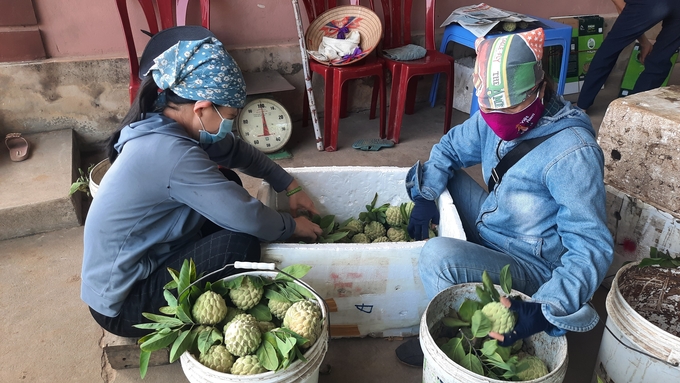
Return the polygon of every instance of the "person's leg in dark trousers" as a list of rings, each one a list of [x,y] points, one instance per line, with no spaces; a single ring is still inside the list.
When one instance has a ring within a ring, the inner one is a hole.
[[[116,335],[126,337],[139,337],[148,334],[151,330],[142,330],[132,327],[136,324],[150,322],[141,315],[145,312],[160,314],[159,308],[167,305],[163,293],[163,288],[172,278],[166,268],[172,268],[179,271],[185,259],[193,259],[196,266],[197,275],[210,273],[236,261],[245,261],[256,262],[260,260],[260,242],[256,237],[246,234],[233,232],[226,230],[221,230],[185,247],[172,257],[164,264],[159,266],[147,279],[140,281],[135,285],[123,304],[121,311],[117,317],[106,317],[90,309],[93,316],[99,325],[108,331]],[[208,281],[214,282],[237,272],[232,266],[225,269],[199,282],[203,284]],[[177,295],[176,291],[172,292]]]
[[[652,10],[652,12],[666,11],[669,14],[664,18],[661,31],[657,37],[652,50],[645,60],[644,65],[644,70],[640,75],[634,87],[632,93],[642,92],[660,87],[670,72],[672,64],[670,60],[672,56],[680,46],[680,1],[676,0],[671,0],[666,2],[660,1],[656,8],[667,7],[669,9],[661,9],[657,11]]]
[[[589,108],[610,74],[622,50],[644,33],[666,17],[667,13],[662,8],[668,8],[665,4],[667,0],[627,0],[623,10],[616,20],[611,30],[606,37],[601,46],[596,52],[587,72],[577,103],[578,107],[585,110]],[[658,2],[664,7],[656,6]]]

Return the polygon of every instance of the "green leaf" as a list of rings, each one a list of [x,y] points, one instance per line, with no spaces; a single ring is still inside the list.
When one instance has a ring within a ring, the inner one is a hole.
[[[309,271],[312,267],[308,265],[299,264],[291,265],[281,270],[292,276],[299,279],[303,278]],[[278,273],[275,279],[278,280],[282,279],[285,280],[292,281],[292,279],[284,274]]]
[[[147,351],[152,352],[166,347],[173,343],[179,334],[179,330],[175,330],[168,333],[163,334],[161,333],[157,333],[139,346],[142,351]]]
[[[289,299],[273,288],[266,288],[264,292],[264,297],[270,300],[274,300],[283,302],[290,301]]]
[[[176,315],[177,309],[177,307],[164,306],[158,309],[163,314],[168,315],[172,315],[172,316]]]
[[[660,267],[665,268],[672,268],[676,267],[676,263],[671,259],[663,259],[660,263]]]
[[[488,340],[483,343],[483,346],[480,351],[483,355],[488,356],[495,354],[498,347],[498,342],[494,339],[490,339],[492,340]]]
[[[651,248],[650,246],[650,251],[649,258],[656,258],[657,256],[658,249],[657,248],[652,246]]]
[[[242,275],[241,276],[235,277],[235,278],[228,281],[225,281],[225,285],[226,285],[228,289],[234,289],[239,287],[242,285],[244,277],[246,276]]]
[[[490,364],[497,368],[501,369],[505,371],[511,370],[511,368],[503,359],[498,353],[493,353],[493,354],[486,356],[485,361],[484,359],[485,362]]]
[[[499,302],[500,300],[500,295],[494,286],[494,285],[489,275],[486,270],[484,270],[482,276],[482,281],[484,286],[484,290],[490,293],[491,297],[494,301]]]
[[[185,259],[180,270],[180,272],[177,284],[178,286],[178,292],[179,296],[178,299],[180,302],[184,300],[189,293],[188,288],[191,282],[190,279],[190,271],[189,260]]]
[[[343,238],[347,236],[350,233],[347,231],[340,231],[330,234],[324,236],[323,241],[325,243],[334,243]]]
[[[473,316],[471,322],[471,329],[473,336],[477,338],[481,338],[487,336],[492,327],[491,323],[487,317],[478,309]]]
[[[154,322],[165,324],[169,327],[176,327],[181,326],[185,323],[177,318],[160,315],[149,313],[143,313],[142,316]]]
[[[473,315],[477,310],[481,309],[481,306],[479,302],[469,299],[465,299],[459,308],[458,313],[461,319],[465,322],[470,322]]]
[[[269,340],[267,341],[263,341],[257,349],[256,354],[261,365],[268,370],[272,371],[276,371],[279,366],[279,356],[275,348]]]
[[[142,350],[141,352],[140,350],[140,362],[139,360],[140,368],[139,366],[140,371],[140,375],[141,379],[144,379],[147,373],[149,361],[151,353],[151,352]]]
[[[463,358],[460,363],[463,367],[477,374],[484,375],[484,372],[482,364],[478,357],[473,353],[468,353]]]
[[[191,315],[190,303],[187,301],[183,301],[178,307],[177,305],[177,310],[176,315],[179,320],[186,324],[192,324],[194,323]]]
[[[454,328],[459,327],[463,327],[470,326],[470,323],[456,318],[444,317],[443,319],[442,317],[442,322],[445,326]]]
[[[512,276],[510,272],[509,271],[510,266],[509,264],[504,266],[501,270],[500,275],[500,283],[501,287],[506,294],[510,294],[512,290]]]
[[[272,321],[272,316],[271,311],[266,304],[258,303],[257,305],[247,311],[247,313],[252,315],[259,321]]]
[[[141,329],[156,330],[160,330],[166,328],[170,328],[174,327],[164,323],[143,323],[141,324],[137,324],[133,325],[133,327]]]
[[[452,338],[446,343],[442,347],[442,351],[452,360],[456,363],[460,364],[464,357],[466,353],[463,346],[463,340],[460,338]]]
[[[661,260],[660,258],[644,258],[640,261],[639,266],[640,268],[650,266],[656,265],[660,264]]]
[[[170,363],[174,363],[182,354],[190,348],[193,343],[196,336],[195,332],[188,330],[184,330],[180,334],[174,342],[170,351],[169,358]]]
[[[211,287],[212,291],[213,291],[223,296],[227,295],[227,294],[229,290],[226,286],[224,280],[220,280],[213,283],[212,283]]]
[[[306,288],[305,287],[293,282],[286,282],[285,287],[286,285],[286,290],[289,292],[293,292],[303,297],[314,299],[316,299],[315,295]]]
[[[482,305],[485,305],[493,301],[489,292],[484,290],[481,286],[476,286],[476,293],[480,300]]]
[[[164,290],[163,293],[166,301],[170,307],[176,307],[177,305],[177,300],[175,296],[168,290]]]

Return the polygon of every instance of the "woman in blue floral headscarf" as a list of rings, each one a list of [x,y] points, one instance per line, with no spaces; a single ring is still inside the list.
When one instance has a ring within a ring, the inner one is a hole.
[[[109,140],[109,158],[112,165],[102,180],[96,197],[90,207],[85,225],[81,296],[97,322],[108,331],[120,336],[137,337],[147,333],[131,326],[147,321],[141,312],[156,312],[164,305],[163,286],[171,280],[167,268],[180,269],[183,261],[191,258],[195,262],[197,274],[209,273],[235,261],[259,261],[261,241],[283,241],[293,236],[315,240],[322,231],[319,226],[296,214],[300,208],[316,215],[316,207],[293,177],[260,151],[234,136],[230,128],[246,100],[245,84],[240,69],[218,40],[212,36],[199,40],[179,41],[156,58],[119,130]],[[236,168],[246,174],[267,180],[277,192],[288,191],[291,213],[281,213],[264,205],[245,191],[236,173],[225,168]],[[211,280],[217,280],[235,272],[230,267],[211,276]]]

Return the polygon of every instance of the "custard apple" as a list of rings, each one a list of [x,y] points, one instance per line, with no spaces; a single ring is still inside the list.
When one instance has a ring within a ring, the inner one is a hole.
[[[283,322],[283,326],[289,329],[308,340],[308,341],[301,345],[302,348],[307,348],[313,345],[320,334],[322,323],[321,310],[316,304],[310,301],[305,300],[293,303],[286,313]]]
[[[244,319],[240,320],[234,320],[225,327],[224,332],[224,338],[225,346],[232,355],[239,356],[243,356],[251,354],[255,352],[261,343],[261,332],[256,321]]]
[[[392,227],[387,230],[387,237],[393,242],[407,242],[411,240],[406,231],[400,228],[396,228]]]
[[[528,22],[524,21],[520,21],[519,23],[518,21],[517,27],[520,29],[524,29],[528,28],[529,24]]]
[[[399,206],[396,206],[390,205],[386,211],[386,220],[387,224],[394,227],[395,226],[399,226],[403,223],[403,219],[401,214],[401,210]]]
[[[283,301],[272,299],[268,300],[268,306],[272,314],[277,318],[281,320],[284,318],[285,314],[288,309],[293,303],[289,301]]]
[[[355,235],[354,235],[351,240],[352,243],[370,243],[370,241],[367,235],[363,233],[359,233]]]
[[[527,381],[540,378],[548,374],[548,369],[544,362],[538,357],[529,355],[521,358],[518,364],[518,369],[526,367],[526,368],[517,373],[517,377],[522,381]]]
[[[224,298],[216,292],[210,291],[206,291],[198,297],[191,310],[194,320],[200,324],[209,325],[214,325],[223,320],[227,313],[227,307]]]
[[[372,243],[389,242],[391,242],[389,238],[386,236],[381,236],[372,241]]]
[[[234,304],[240,309],[246,311],[257,305],[262,297],[264,290],[262,287],[256,287],[249,277],[244,277],[240,286],[229,291],[229,296]]]
[[[241,313],[234,316],[234,317],[232,321],[239,320],[245,320],[250,321],[255,323],[258,321],[257,320],[253,315],[246,313]]]
[[[516,29],[517,25],[515,22],[511,22],[508,21],[504,22],[503,21],[502,27],[504,31],[510,32],[514,31]]]
[[[229,373],[231,368],[234,363],[234,359],[233,355],[228,352],[224,345],[216,345],[211,347],[207,352],[201,354],[199,358],[199,362],[205,366],[211,369],[221,372],[225,373]]]
[[[362,233],[364,229],[364,223],[360,220],[353,218],[352,218],[341,229],[342,230],[348,230],[349,232],[349,236],[352,236],[358,233]]]
[[[504,334],[509,332],[514,328],[516,320],[513,313],[499,302],[491,302],[482,307],[482,312],[489,320],[492,323],[492,327],[490,331],[499,333],[500,334]]]
[[[412,211],[415,205],[414,202],[410,201],[405,204],[405,210],[406,216],[404,217],[404,221],[407,222],[410,218]]]
[[[263,373],[268,371],[260,364],[258,357],[254,355],[248,355],[239,358],[235,361],[231,369],[231,374],[238,375],[253,375]]]
[[[385,236],[386,230],[382,223],[375,221],[373,221],[366,224],[364,228],[364,233],[368,238],[370,242],[381,236]]]

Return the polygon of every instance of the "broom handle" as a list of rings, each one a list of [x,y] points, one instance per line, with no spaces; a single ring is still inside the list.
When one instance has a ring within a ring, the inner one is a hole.
[[[297,29],[302,59],[302,62],[305,79],[305,84],[308,97],[310,112],[312,119],[316,141],[316,146],[319,151],[323,151],[323,141],[321,136],[313,91],[308,59],[303,28],[301,20],[300,11],[298,0],[292,0],[296,22]]]

